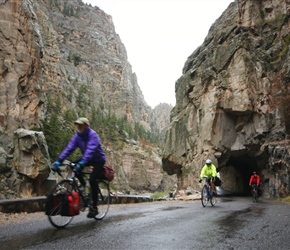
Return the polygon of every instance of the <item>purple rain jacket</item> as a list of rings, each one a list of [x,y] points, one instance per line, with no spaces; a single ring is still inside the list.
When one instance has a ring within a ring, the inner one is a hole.
[[[60,155],[59,157],[59,161],[61,162],[67,158],[76,148],[80,149],[83,156],[82,155],[82,160],[86,162],[88,164],[98,163],[102,163],[106,162],[106,156],[103,150],[101,145],[101,141],[98,135],[93,129],[89,128],[87,128],[84,132],[83,134],[77,133],[73,136],[71,140],[63,151]]]

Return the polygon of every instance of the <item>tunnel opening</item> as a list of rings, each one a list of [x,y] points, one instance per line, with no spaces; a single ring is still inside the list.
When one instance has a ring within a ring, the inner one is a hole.
[[[220,169],[220,175],[223,183],[222,188],[226,191],[230,193],[241,195],[246,195],[244,196],[250,195],[249,180],[251,175],[253,171],[258,171],[256,158],[247,154],[240,156],[230,156],[225,166]]]

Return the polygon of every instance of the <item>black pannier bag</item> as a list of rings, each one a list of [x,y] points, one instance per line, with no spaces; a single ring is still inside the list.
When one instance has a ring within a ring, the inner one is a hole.
[[[45,214],[48,215],[60,215],[61,213],[62,202],[64,198],[65,194],[66,193],[60,193],[58,194],[51,194],[47,196],[47,198],[45,208]]]
[[[216,185],[214,186],[221,186],[222,183],[219,177],[216,177],[215,180],[214,184]]]

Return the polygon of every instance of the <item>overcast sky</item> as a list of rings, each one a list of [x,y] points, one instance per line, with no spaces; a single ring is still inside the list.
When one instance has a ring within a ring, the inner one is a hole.
[[[127,50],[128,60],[137,76],[138,82],[147,104],[153,108],[160,103],[167,103],[175,106],[175,82],[182,74],[182,69],[187,59],[196,48],[202,44],[208,32],[210,27],[223,12],[233,0],[82,0],[86,3],[91,3],[93,6],[97,6],[106,13],[112,16],[116,32],[120,37]]]

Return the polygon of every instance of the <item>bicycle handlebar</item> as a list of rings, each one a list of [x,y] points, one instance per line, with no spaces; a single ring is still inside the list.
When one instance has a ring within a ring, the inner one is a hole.
[[[73,172],[75,173],[77,172],[76,170],[76,166],[77,164],[73,162],[68,162],[70,163],[62,163],[61,166],[63,166],[70,167]],[[61,173],[60,169],[59,167],[57,171],[52,170],[55,172],[62,177],[63,177]],[[82,171],[79,173],[84,174],[90,174],[90,172],[84,172]]]

